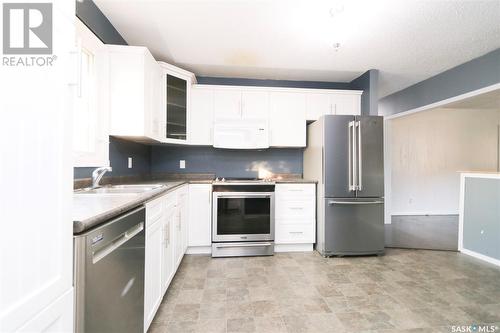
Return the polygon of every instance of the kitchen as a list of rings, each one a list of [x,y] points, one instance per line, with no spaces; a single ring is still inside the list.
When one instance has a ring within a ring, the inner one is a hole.
[[[29,9],[51,17],[54,44],[34,28],[32,32],[56,57],[53,67],[2,67],[2,86],[10,93],[1,98],[8,121],[2,124],[2,211],[4,216],[6,235],[18,235],[2,242],[0,332],[63,332],[449,332],[469,326],[497,332],[500,325],[499,173],[500,97],[499,1],[408,2],[409,8],[390,0],[381,5],[332,1],[313,5],[307,2],[236,2],[79,0],[50,2],[50,10],[39,4],[3,4],[4,15],[13,27],[17,12]],[[379,33],[374,40],[382,43],[390,33],[402,56],[393,58],[356,29],[345,29],[362,21]],[[434,49],[414,48],[420,38],[427,38]],[[14,29],[3,40],[15,49]],[[387,15],[386,26],[367,13]],[[4,54],[19,55],[23,52],[4,48]],[[351,44],[357,37],[367,45]],[[280,25],[273,19],[282,12]]]

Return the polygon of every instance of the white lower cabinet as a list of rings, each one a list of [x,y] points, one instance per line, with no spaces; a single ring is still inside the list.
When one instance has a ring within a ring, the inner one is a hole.
[[[173,236],[173,228],[175,223],[176,209],[175,204],[167,204],[165,214],[165,218],[162,224],[162,243],[161,266],[161,278],[162,294],[164,294],[168,287],[173,277],[175,272],[173,252],[173,242],[172,244]]]
[[[283,251],[304,250],[306,244],[312,251],[312,244],[315,243],[316,223],[316,201],[315,184],[277,184],[275,190],[275,237],[276,251]]]
[[[152,322],[164,295],[182,259],[187,247],[188,211],[188,184],[151,201],[146,204],[146,234],[145,257],[145,282],[144,311],[144,331],[146,332]]]
[[[189,184],[189,207],[188,250],[189,253],[210,253],[211,249],[211,227],[212,205],[212,184]]]
[[[161,302],[162,298],[161,272],[162,238],[162,225],[160,221],[147,228],[146,237],[145,268],[145,276],[144,315],[144,319],[148,327],[153,319],[157,309]]]

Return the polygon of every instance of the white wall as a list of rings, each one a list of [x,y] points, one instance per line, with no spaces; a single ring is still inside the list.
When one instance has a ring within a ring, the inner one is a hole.
[[[500,121],[500,110],[442,109],[434,109],[390,120],[390,130],[387,134],[390,143],[391,179],[391,215],[417,215],[458,214],[459,192],[459,176],[458,171],[470,170],[475,171],[496,171],[499,151],[498,142],[498,125]]]

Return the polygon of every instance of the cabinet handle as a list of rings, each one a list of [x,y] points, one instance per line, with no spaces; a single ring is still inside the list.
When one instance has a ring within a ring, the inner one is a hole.
[[[168,223],[166,224],[165,237],[165,246],[167,249],[170,244],[170,224]]]
[[[291,210],[303,210],[303,207],[290,207]]]
[[[291,231],[288,233],[293,234],[303,234],[303,232],[301,231]]]

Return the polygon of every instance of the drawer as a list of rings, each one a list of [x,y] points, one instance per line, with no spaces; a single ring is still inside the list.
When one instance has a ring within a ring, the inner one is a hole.
[[[146,209],[146,227],[149,226],[153,225],[155,223],[159,220],[160,220],[163,215],[164,211],[164,206],[165,196],[161,197],[146,203],[145,205]]]
[[[277,220],[275,230],[275,244],[311,243],[315,243],[315,222],[311,221],[307,224],[284,224],[279,220]]]
[[[276,196],[280,197],[301,196],[309,197],[314,196],[317,194],[315,193],[316,185],[314,184],[276,184],[275,190]]]
[[[311,198],[289,199],[284,199],[277,200],[275,208],[275,219],[282,219],[309,220],[315,220],[315,200]]]

